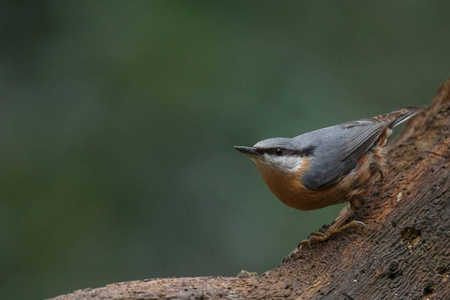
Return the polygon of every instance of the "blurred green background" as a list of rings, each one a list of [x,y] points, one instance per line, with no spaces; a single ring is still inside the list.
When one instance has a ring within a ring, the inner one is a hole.
[[[439,85],[450,75],[450,1],[385,1],[374,3],[351,1],[100,1],[2,1],[0,5],[1,50],[0,55],[0,169],[1,182],[0,221],[0,293],[4,299],[45,298],[82,288],[102,286],[114,282],[156,277],[213,275],[235,276],[241,269],[263,272],[274,267],[306,236],[334,218],[341,207],[332,207],[312,212],[300,212],[283,205],[269,191],[251,160],[233,149],[233,145],[251,145],[264,138],[279,136],[289,137],[337,123],[387,112],[401,105],[427,104]]]

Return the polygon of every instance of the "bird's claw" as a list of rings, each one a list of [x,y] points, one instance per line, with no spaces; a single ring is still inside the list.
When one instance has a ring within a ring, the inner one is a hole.
[[[308,238],[300,242],[297,247],[300,251],[303,245],[308,245],[311,249],[311,245],[326,241],[327,240],[333,235],[340,233],[343,230],[354,227],[360,227],[367,228],[367,227],[363,222],[354,220],[354,221],[349,222],[349,223],[333,229],[333,225],[329,227],[325,233],[319,232],[315,232],[311,234]]]

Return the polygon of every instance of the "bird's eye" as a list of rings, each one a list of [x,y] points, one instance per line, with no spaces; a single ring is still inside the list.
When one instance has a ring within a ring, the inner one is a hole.
[[[275,152],[277,156],[281,156],[283,154],[283,150],[281,148],[277,148],[275,151]]]

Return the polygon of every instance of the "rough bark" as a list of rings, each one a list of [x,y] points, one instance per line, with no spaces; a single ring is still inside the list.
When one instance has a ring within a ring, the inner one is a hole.
[[[210,277],[153,279],[111,284],[101,288],[78,290],[71,294],[59,296],[54,299],[179,299],[216,298],[239,299],[249,298],[342,299],[450,299],[450,208],[449,204],[450,118],[450,80],[441,86],[428,110],[410,121],[388,151],[388,166],[384,180],[371,186],[365,203],[357,212],[353,218],[363,221],[367,226],[366,230],[351,229],[331,238],[327,242],[302,249],[285,258],[280,266],[259,276],[242,271],[238,277]]]

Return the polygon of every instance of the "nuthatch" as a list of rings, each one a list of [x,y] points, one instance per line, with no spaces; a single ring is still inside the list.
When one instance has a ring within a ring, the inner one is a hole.
[[[315,231],[307,240],[303,240],[299,245],[306,244],[313,244],[327,240],[330,236],[350,227],[365,226],[363,222],[353,221],[343,225],[360,205],[360,201],[365,194],[365,186],[377,171],[382,179],[382,171],[385,164],[385,147],[394,127],[423,111],[426,107],[412,106],[406,106],[397,109],[390,113],[370,118],[348,122],[310,132],[291,138],[272,138],[263,140],[257,143],[253,147],[235,146],[236,150],[249,156],[254,161],[266,184],[275,196],[286,205],[299,210],[312,210],[350,201],[350,208],[343,214],[338,217],[325,233]]]

